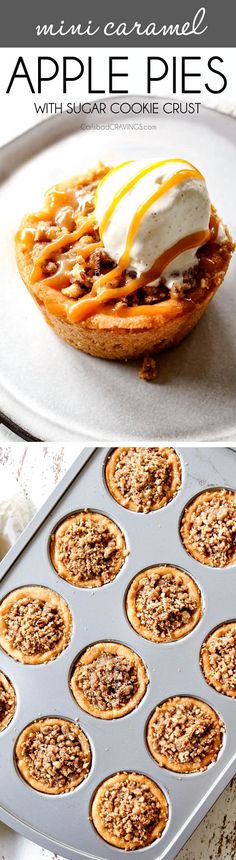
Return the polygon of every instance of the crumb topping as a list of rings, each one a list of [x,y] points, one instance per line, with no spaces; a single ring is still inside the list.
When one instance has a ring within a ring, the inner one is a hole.
[[[68,520],[66,526],[63,531],[59,529],[55,537],[57,559],[69,572],[72,578],[79,578],[80,582],[88,583],[92,580],[98,579],[103,584],[112,580],[120,568],[124,558],[124,552],[121,548],[120,532],[115,533],[113,525],[107,518],[93,519],[89,514],[85,517],[84,512]]]
[[[188,521],[187,525],[188,533],[189,550],[194,556],[194,550],[197,550],[201,555],[205,557],[205,563],[215,567],[223,567],[229,565],[233,558],[236,552],[236,494],[227,490],[223,490],[212,493],[206,493],[199,497],[197,504],[191,512],[191,505],[187,510]],[[185,513],[182,523],[181,533],[185,543],[185,533],[183,530],[186,515]]]
[[[90,761],[89,756],[83,749],[80,738],[80,729],[71,723],[65,721],[64,724],[47,724],[42,722],[36,731],[34,726],[30,732],[29,732],[22,746],[22,756],[27,767],[30,778],[42,783],[47,787],[63,791],[81,774],[83,774],[83,778],[88,774]]]
[[[236,624],[229,624],[224,626],[221,636],[218,629],[217,635],[212,634],[206,642],[203,647],[206,651],[208,658],[210,671],[212,678],[223,690],[226,688],[236,694]]]
[[[148,382],[152,382],[157,378],[158,374],[158,366],[156,357],[149,355],[144,356],[142,365],[139,374],[140,379]]]
[[[137,511],[147,513],[152,510],[154,506],[162,504],[171,497],[170,496],[174,495],[178,488],[172,493],[173,467],[173,449],[165,449],[148,447],[144,448],[130,448],[126,449],[121,449],[119,457],[116,460],[113,475],[114,481],[124,500],[124,504],[128,504],[131,500]],[[180,485],[180,476],[178,486]]]
[[[154,571],[141,578],[136,597],[136,613],[141,625],[161,639],[170,638],[171,634],[190,624],[198,606],[198,601],[190,592],[189,588],[181,576],[181,574],[172,575],[167,573],[160,576]]]
[[[0,727],[1,729],[1,724],[7,722],[9,716],[9,722],[12,716],[15,706],[15,695],[14,690],[11,684],[9,683],[5,686],[2,678],[0,673]]]
[[[6,638],[14,647],[14,649],[19,649],[23,654],[39,655],[51,650],[56,646],[63,636],[65,625],[64,619],[58,608],[46,600],[25,597],[18,600],[10,607],[5,615],[5,620]]]
[[[145,783],[145,779],[141,782],[137,782],[131,773],[123,782],[114,781],[104,792],[102,804],[100,808],[100,817],[108,833],[132,844],[132,848],[145,846],[149,841],[150,836],[153,830],[158,823],[161,809],[159,800]]]
[[[174,764],[183,766],[198,762],[199,766],[197,769],[201,769],[201,762],[204,766],[205,758],[209,754],[214,761],[216,755],[216,741],[218,746],[218,739],[216,727],[216,716],[212,710],[200,708],[197,700],[176,697],[168,701],[168,708],[163,704],[156,709],[155,718],[151,726],[151,740],[153,751],[165,757]]]
[[[110,710],[119,708],[126,704],[136,694],[138,687],[138,680],[137,667],[126,657],[120,654],[113,654],[103,651],[90,664],[77,664],[76,671],[76,685],[79,689],[94,707],[100,710]]]

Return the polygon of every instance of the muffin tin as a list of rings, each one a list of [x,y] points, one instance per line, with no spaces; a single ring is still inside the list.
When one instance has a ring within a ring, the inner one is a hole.
[[[135,513],[120,506],[111,496],[105,483],[104,468],[109,449],[85,449],[0,565],[0,600],[12,590],[22,585],[40,584],[52,588],[64,597],[73,614],[73,633],[68,647],[51,663],[35,666],[18,664],[2,650],[0,654],[0,668],[13,683],[17,700],[16,712],[10,724],[0,735],[0,816],[3,821],[29,838],[71,860],[85,857],[108,860],[128,854],[109,845],[97,834],[89,817],[91,804],[96,788],[110,775],[123,770],[141,772],[152,778],[166,794],[169,806],[169,821],[161,838],[150,846],[141,850],[152,860],[164,858],[172,860],[236,771],[236,701],[218,693],[206,683],[199,664],[199,652],[206,635],[219,624],[236,618],[236,566],[214,569],[197,562],[185,550],[179,534],[179,523],[185,505],[197,493],[211,486],[236,488],[236,456],[230,449],[176,449],[182,464],[182,484],[177,495],[166,507],[148,514]],[[171,696],[183,694],[198,697],[209,703],[219,715],[225,726],[224,742],[217,761],[205,772],[194,774],[176,774],[158,766],[149,752],[146,741],[147,722],[157,704]],[[47,796],[32,789],[20,776],[14,763],[14,747],[19,734],[28,723],[40,717],[57,715],[78,722],[90,741],[92,753],[92,765],[88,778],[71,793],[58,796]],[[71,668],[75,659],[87,646],[101,640],[114,640],[126,644],[140,655],[147,668],[150,682],[146,693],[135,711],[120,719],[105,721],[90,715],[77,706],[69,687]],[[202,618],[192,632],[176,642],[156,644],[141,637],[131,626],[126,615],[125,598],[128,586],[137,573],[157,563],[165,563],[185,569],[196,581],[202,592],[204,609]],[[121,571],[111,583],[94,589],[77,588],[58,576],[50,560],[49,541],[51,533],[63,518],[81,508],[87,508],[108,515],[123,531],[129,552]],[[128,855],[137,856],[141,851],[131,851]]]

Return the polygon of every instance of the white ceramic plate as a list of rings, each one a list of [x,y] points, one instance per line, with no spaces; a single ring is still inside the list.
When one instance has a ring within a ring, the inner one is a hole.
[[[212,199],[236,238],[235,174],[236,152],[236,120],[202,107],[199,115],[164,115],[160,98],[160,116],[141,119],[121,118],[123,124],[135,123],[139,128],[114,128],[114,118],[109,109],[104,122],[104,117],[59,115],[44,122],[2,149],[2,183],[0,189],[1,280],[0,399],[2,412],[26,431],[42,439],[87,441],[91,444],[123,443],[151,443],[172,438],[177,442],[222,441],[236,440],[235,397],[236,341],[235,332],[236,306],[236,259],[232,263],[223,286],[195,331],[177,348],[163,354],[159,360],[159,375],[155,384],[147,384],[138,378],[138,363],[124,364],[96,359],[78,352],[58,339],[46,325],[22,283],[17,271],[14,256],[14,235],[23,213],[40,207],[44,191],[51,185],[95,164],[99,158],[110,164],[130,158],[147,157],[180,156],[196,163],[205,174]],[[156,127],[147,130],[147,123]],[[89,127],[85,129],[80,126],[86,123]]]

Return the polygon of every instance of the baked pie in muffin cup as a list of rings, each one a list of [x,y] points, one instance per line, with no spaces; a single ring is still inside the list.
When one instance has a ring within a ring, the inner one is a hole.
[[[201,592],[198,586],[189,574],[182,570],[169,565],[158,565],[145,570],[134,578],[128,590],[126,601],[127,613],[130,623],[137,633],[143,637],[157,643],[174,642],[189,634],[196,626],[202,617],[203,609]]]
[[[38,665],[53,660],[66,648],[70,641],[72,630],[72,616],[66,601],[58,594],[45,586],[24,586],[9,593],[2,601],[0,605],[0,646],[15,660],[25,664]]]
[[[74,586],[84,588],[91,588],[100,587],[114,580],[123,566],[127,555],[127,551],[124,537],[120,529],[110,518],[97,512],[83,510],[68,516],[58,525],[51,536],[50,547],[50,554],[52,563],[59,576]]]
[[[70,684],[74,697],[81,708],[96,717],[107,720],[122,717],[129,713],[136,708],[145,694],[149,681],[146,668],[141,658],[130,648],[120,643],[104,641],[89,646],[76,661],[71,676]]]
[[[186,696],[175,696],[158,705],[148,724],[147,739],[149,750],[159,766],[164,767],[172,771],[182,773],[194,773],[203,771],[217,759],[223,742],[224,725],[214,710],[205,702],[194,697]]]
[[[0,732],[8,726],[12,719],[14,715],[16,708],[16,697],[14,688],[10,680],[6,677],[4,673],[0,671]]]
[[[185,508],[182,518],[180,530],[183,543],[188,553],[201,563],[216,568],[223,568],[235,564],[236,560],[236,493],[226,488],[213,488],[202,492],[195,497]]]
[[[115,500],[126,509],[140,513],[148,513],[159,509],[165,506],[176,496],[181,484],[181,464],[178,455],[174,449],[169,447],[123,447],[114,449],[107,461],[105,473],[108,489]]]
[[[74,722],[58,717],[44,717],[28,725],[21,733],[16,744],[15,753],[16,764],[20,774],[33,789],[48,794],[57,795],[72,791],[87,777],[91,766],[91,751],[89,742],[84,732]]]
[[[115,847],[125,850],[135,850],[143,848],[160,838],[167,823],[169,814],[167,801],[163,791],[155,782],[144,774],[122,772],[111,776],[103,782],[97,790],[92,803],[91,816],[94,826],[101,837]]]
[[[220,693],[232,698],[236,698],[236,621],[229,621],[220,625],[207,636],[201,648],[200,663],[207,683]]]

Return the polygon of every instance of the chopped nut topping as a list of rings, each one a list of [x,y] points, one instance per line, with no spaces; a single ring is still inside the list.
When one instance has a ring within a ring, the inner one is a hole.
[[[71,635],[72,623],[72,617],[68,605],[61,596],[47,587],[34,585],[36,586],[23,586],[9,593],[2,601],[0,608],[0,644],[8,654],[20,662],[28,664],[36,664],[55,659],[68,644]]]
[[[235,561],[236,557],[236,494],[226,489],[216,490],[203,492],[186,508],[182,520],[181,533],[185,547],[197,559],[213,567],[224,567]]]
[[[137,782],[134,775],[128,773],[126,779],[120,782],[114,778],[113,783],[104,792],[102,805],[100,807],[100,815],[102,823],[108,833],[122,840],[128,844],[132,843],[132,848],[140,848],[145,845],[149,844],[152,832],[158,823],[161,811],[160,802],[151,789],[146,783],[144,776],[142,782]]]
[[[143,360],[143,363],[139,373],[139,377],[145,381],[151,382],[155,380],[156,379],[158,374],[157,367],[157,362],[156,358],[150,355],[146,355]]]
[[[167,641],[185,634],[194,627],[201,614],[201,597],[197,586],[186,573],[167,567],[150,569],[134,579],[128,594],[127,603],[129,618],[132,624],[142,635],[149,634],[154,641]]]
[[[76,675],[76,686],[82,691],[84,695],[94,707],[100,710],[110,710],[121,707],[127,703],[134,695],[138,688],[138,681],[137,668],[123,656],[119,654],[111,654],[106,651],[102,651],[97,658],[90,663],[86,664],[77,664]]]
[[[167,503],[176,493],[180,486],[181,474],[179,459],[173,448],[130,448],[118,448],[108,461],[106,473],[109,489],[121,504],[139,512],[146,513]]]
[[[93,584],[103,585],[112,580],[121,568],[126,554],[123,536],[117,526],[105,516],[83,511],[68,518],[58,528],[52,538],[52,559],[58,573],[76,584],[87,585]]]
[[[46,274],[51,275],[55,274],[57,270],[57,264],[55,263],[56,262],[50,261],[44,266]]]
[[[13,716],[15,709],[15,702],[16,702],[14,689],[11,683],[6,679],[4,675],[0,671],[0,731],[9,723]]]
[[[174,282],[171,288],[170,292],[171,298],[179,299],[183,299],[187,296],[188,292],[194,288],[196,281],[196,273],[197,272],[193,271],[193,275],[191,271],[187,273],[188,281],[178,282],[179,281]]]
[[[11,707],[12,698],[9,694],[2,682],[0,677],[0,726],[2,721],[8,713],[9,707]]]
[[[52,241],[60,235],[60,231],[59,227],[54,226],[51,222],[45,221],[39,221],[35,233],[35,238],[34,236],[36,242],[47,242]]]
[[[159,763],[174,770],[191,771],[201,770],[216,759],[221,745],[222,725],[215,712],[206,704],[190,697],[174,697],[156,708],[155,712],[149,724],[148,733],[148,742],[153,755]]]
[[[230,622],[216,629],[207,639],[204,643],[202,648],[201,657],[203,669],[206,679],[210,685],[214,686],[218,691],[230,696],[236,697],[236,622]]]
[[[121,718],[132,711],[140,702],[146,691],[148,683],[148,676],[145,665],[141,659],[131,648],[118,642],[102,641],[89,646],[78,658],[72,672],[70,683],[71,688],[76,701],[86,712],[105,720]]]
[[[81,297],[84,293],[83,289],[76,283],[74,283],[67,287],[62,289],[62,294],[71,298],[75,299]]]
[[[89,747],[87,752],[80,738],[86,738],[76,725],[65,720],[56,722],[55,720],[40,720],[37,724],[33,724],[24,731],[18,742],[16,752],[18,758],[20,745],[20,765],[21,773],[23,763],[23,774],[29,783],[33,780],[43,785],[45,789],[54,789],[55,793],[68,791],[85,778],[89,771],[90,760]]]
[[[84,265],[81,264],[77,262],[73,267],[71,273],[71,281],[72,283],[77,282],[82,285],[86,287],[91,286],[90,282],[86,274],[85,270]]]
[[[6,633],[7,640],[14,645],[14,648],[19,648],[24,654],[43,654],[53,648],[60,640],[64,631],[64,620],[58,609],[47,601],[35,599],[23,598],[17,601],[11,607],[5,617]]]

